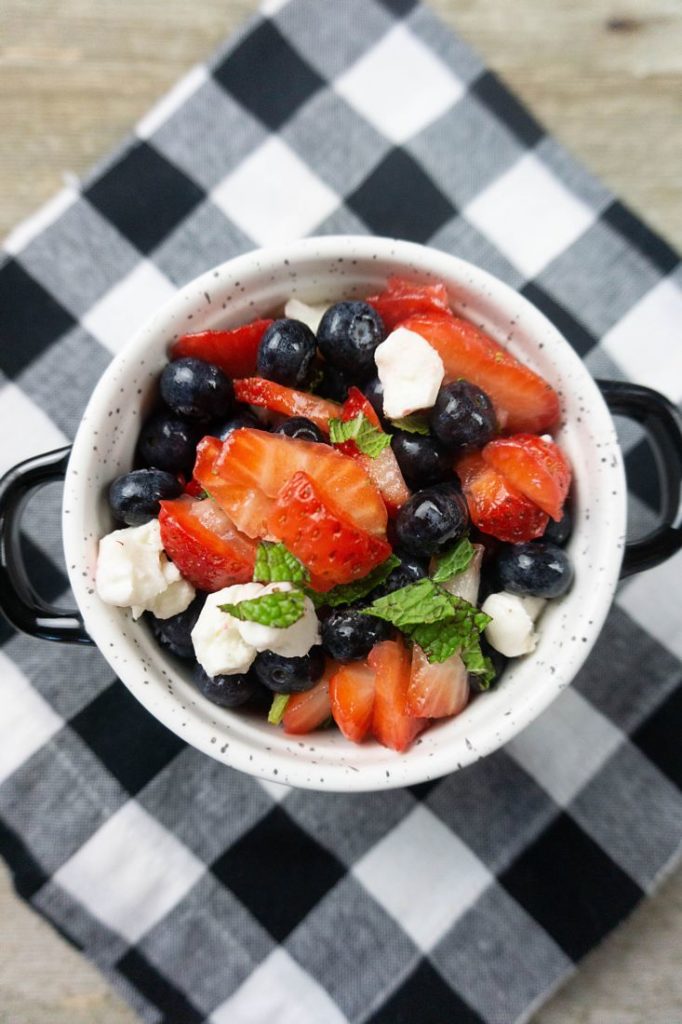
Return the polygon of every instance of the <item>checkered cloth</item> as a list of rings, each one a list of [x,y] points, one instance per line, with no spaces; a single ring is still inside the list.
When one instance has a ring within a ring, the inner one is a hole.
[[[224,767],[189,748],[137,704],[96,651],[46,645],[2,628],[0,656],[0,846],[20,895],[101,968],[146,1021],[173,1024],[380,1024],[506,1024],[527,1019],[542,1000],[672,867],[682,841],[681,708],[680,558],[624,585],[600,639],[574,686],[506,749],[441,781],[399,791],[365,795],[324,795],[263,783]],[[139,124],[134,137],[81,185],[71,185],[8,238],[0,271],[0,433],[4,466],[72,438],[88,395],[108,362],[144,318],[189,278],[239,252],[309,233],[372,232],[422,241],[472,260],[512,284],[550,316],[598,376],[633,378],[682,399],[682,296],[677,255],[569,157],[467,47],[413,0],[271,0],[254,20],[211,62],[190,72]],[[28,525],[27,560],[46,597],[68,603],[67,580],[59,562],[58,495],[44,490]],[[657,504],[658,484],[641,433],[630,425],[622,435],[631,476],[633,521],[646,526]]]

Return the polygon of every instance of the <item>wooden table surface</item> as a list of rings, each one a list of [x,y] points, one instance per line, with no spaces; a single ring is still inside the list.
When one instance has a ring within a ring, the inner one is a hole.
[[[682,4],[677,0],[432,0],[431,5],[501,74],[556,136],[679,249],[682,243]],[[153,102],[192,64],[205,56],[257,7],[254,0],[47,0],[1,0],[0,15],[0,237],[59,188],[65,174],[79,174],[116,144]],[[678,871],[618,932],[587,958],[575,977],[534,1017],[534,1024],[682,1024],[682,871]],[[102,977],[13,895],[5,870],[0,868],[0,1024],[132,1024],[138,1018],[113,994]]]

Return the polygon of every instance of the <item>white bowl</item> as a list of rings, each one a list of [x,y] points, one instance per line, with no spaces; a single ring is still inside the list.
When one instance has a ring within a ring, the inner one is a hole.
[[[313,238],[241,256],[206,273],[183,288],[130,341],[108,368],[92,395],[75,440],[65,482],[62,534],[71,584],[89,634],[122,681],[151,714],[193,746],[228,765],[264,779],[320,790],[345,791],[377,790],[417,783],[454,771],[499,748],[533,720],[569,685],[590,651],[610,606],[619,574],[625,533],[626,487],[621,455],[610,415],[600,393],[578,356],[544,315],[511,288],[477,267],[447,254],[407,242],[362,236]],[[184,667],[162,651],[144,625],[132,621],[128,612],[103,604],[93,590],[98,539],[113,528],[105,497],[109,481],[130,469],[140,424],[151,406],[170,342],[185,332],[236,325],[276,310],[292,295],[317,304],[378,291],[391,274],[446,282],[453,308],[483,328],[552,383],[561,397],[563,426],[557,436],[574,469],[575,526],[569,549],[577,573],[573,588],[564,598],[549,603],[539,625],[540,639],[535,653],[509,663],[499,687],[475,699],[460,716],[431,726],[406,753],[398,754],[373,742],[353,745],[334,729],[294,738],[253,715],[219,709],[199,694]]]

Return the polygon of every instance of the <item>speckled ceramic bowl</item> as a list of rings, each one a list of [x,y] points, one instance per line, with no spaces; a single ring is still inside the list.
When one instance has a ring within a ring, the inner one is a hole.
[[[189,743],[226,764],[264,779],[317,789],[363,791],[415,784],[453,771],[497,749],[540,714],[572,680],[591,649],[611,604],[621,565],[625,532],[626,484],[613,422],[599,390],[575,352],[546,318],[523,297],[487,273],[456,257],[410,243],[367,237],[323,237],[250,253],[225,263],[187,285],[134,336],[101,378],[81,422],[66,473],[63,515],[64,546],[71,584],[86,630],[126,686],[154,716]],[[93,590],[98,538],[113,529],[104,494],[112,477],[129,470],[141,422],[150,407],[171,340],[188,331],[234,326],[277,309],[292,295],[317,303],[376,292],[392,274],[447,283],[453,308],[482,327],[551,382],[561,396],[563,423],[558,439],[575,467],[575,530],[569,546],[577,577],[569,595],[548,605],[539,625],[540,641],[534,654],[510,663],[499,688],[474,700],[459,717],[432,726],[406,754],[397,754],[373,742],[353,746],[334,729],[302,737],[290,737],[253,715],[222,710],[203,698],[191,683],[189,670],[161,650],[143,623],[134,623],[127,612],[101,603]]]

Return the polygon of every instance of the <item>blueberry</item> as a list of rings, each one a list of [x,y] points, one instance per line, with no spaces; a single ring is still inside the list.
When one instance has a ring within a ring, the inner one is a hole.
[[[110,484],[108,496],[109,504],[115,518],[129,526],[140,526],[156,517],[160,510],[159,501],[178,498],[183,489],[176,477],[165,471],[157,469],[139,469],[118,477]]]
[[[382,320],[376,311],[366,303],[361,301],[343,301],[332,306],[324,314],[318,328],[317,339],[320,350],[325,359],[340,370],[352,373],[355,378],[368,376],[374,369],[374,351],[386,335]]]
[[[307,325],[295,319],[280,319],[273,322],[263,335],[258,348],[257,367],[260,376],[290,387],[299,388],[305,385],[309,379],[311,367],[316,351],[316,337]]]
[[[349,383],[347,379],[341,371],[329,363],[326,363],[321,366],[322,376],[321,381],[315,389],[316,393],[323,397],[341,403],[345,401],[348,395]]]
[[[553,598],[563,595],[571,586],[574,574],[572,565],[568,556],[562,548],[553,543],[541,540],[536,542],[510,545],[501,550],[496,559],[496,570],[500,581],[505,590],[514,594]]]
[[[258,654],[253,665],[253,669],[260,683],[272,692],[288,694],[302,692],[311,689],[323,673],[325,661],[323,651],[319,645],[310,649],[307,655],[300,657],[285,657],[268,650]]]
[[[232,409],[234,397],[232,383],[219,367],[188,356],[167,364],[161,375],[160,382],[161,396],[169,407],[178,414],[195,420],[206,421],[227,416]]]
[[[454,484],[441,484],[417,492],[402,506],[395,521],[396,534],[400,545],[412,554],[419,556],[431,555],[465,536],[469,528],[469,517],[466,503],[461,493]]]
[[[197,664],[194,679],[199,690],[208,700],[224,708],[235,708],[243,705],[253,698],[258,688],[258,681],[252,673],[240,674],[208,676],[201,666]]]
[[[205,594],[198,594],[185,611],[166,619],[159,619],[150,613],[148,617],[152,631],[160,645],[178,657],[185,659],[194,659],[195,655],[190,633],[195,625],[205,600]]]
[[[321,624],[322,647],[335,660],[346,662],[363,658],[367,655],[375,644],[389,637],[391,633],[390,625],[382,620],[362,613],[354,608],[340,608],[332,611]]]
[[[392,436],[391,445],[403,476],[409,487],[414,490],[420,489],[453,478],[452,458],[434,437],[400,431]]]
[[[414,583],[428,575],[428,563],[408,554],[402,554],[395,552],[400,558],[400,564],[389,575],[385,581],[372,591],[370,596],[372,600]]]
[[[197,444],[201,436],[201,431],[197,425],[171,413],[158,413],[150,418],[142,428],[138,441],[138,454],[147,465],[174,473],[180,472],[191,473],[194,464]]]
[[[495,672],[495,676],[487,689],[490,689],[496,686],[499,682],[507,663],[507,658],[493,647],[487,640],[485,636],[481,636],[480,642],[482,653],[491,659]],[[481,684],[481,677],[471,672],[468,678],[471,690],[475,692],[485,692],[485,688]]]
[[[430,425],[433,432],[445,447],[451,450],[464,448],[474,449],[483,447],[497,433],[497,420],[492,403],[483,390],[465,380],[457,380],[441,387],[430,415]]]
[[[310,420],[304,417],[293,417],[286,420],[275,429],[274,433],[281,434],[293,438],[319,443],[325,443],[326,439],[321,430]]]
[[[210,435],[223,440],[234,430],[243,428],[262,429],[266,429],[265,425],[259,420],[257,416],[244,407],[235,411],[234,415],[228,419],[214,425],[207,431]]]
[[[371,379],[362,389],[365,396],[367,398],[384,425],[386,424],[386,419],[384,415],[384,404],[383,406],[384,387],[378,376]]]
[[[561,519],[557,522],[550,519],[548,524],[542,537],[542,541],[548,541],[558,545],[562,546],[567,542],[571,535],[573,527],[573,518],[570,510],[567,506],[563,512]]]

